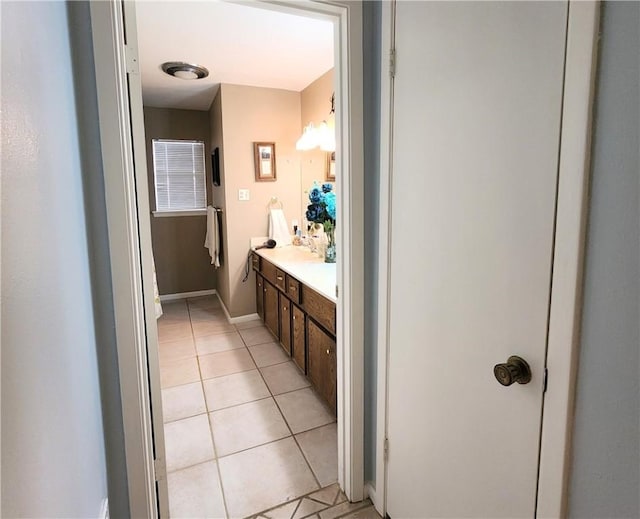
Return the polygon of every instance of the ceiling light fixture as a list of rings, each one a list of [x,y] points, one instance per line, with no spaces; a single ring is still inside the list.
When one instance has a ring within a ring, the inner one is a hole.
[[[197,79],[201,79],[206,77],[209,75],[209,71],[204,67],[199,65],[182,62],[164,62],[161,67],[164,72],[169,75],[182,79],[190,80]]]

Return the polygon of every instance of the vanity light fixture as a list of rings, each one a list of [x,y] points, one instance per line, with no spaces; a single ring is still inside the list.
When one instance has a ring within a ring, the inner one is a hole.
[[[329,121],[323,120],[317,128],[311,122],[303,129],[303,133],[296,143],[296,149],[304,151],[313,149],[318,147],[323,151],[333,152],[336,150],[334,114],[335,112],[335,92],[331,97],[331,108],[329,116]]]
[[[303,135],[297,140],[296,145],[296,150],[307,151],[305,150],[310,150],[318,146],[317,141],[317,132],[312,122],[303,129]]]
[[[162,70],[167,74],[178,78],[188,80],[201,79],[206,77],[209,75],[209,71],[204,67],[199,65],[182,62],[166,62],[161,65]]]

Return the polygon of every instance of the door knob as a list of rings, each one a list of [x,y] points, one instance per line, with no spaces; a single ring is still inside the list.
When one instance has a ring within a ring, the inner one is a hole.
[[[511,356],[506,363],[498,364],[494,366],[494,374],[498,382],[504,386],[509,386],[515,382],[522,384],[527,384],[531,379],[531,370],[527,362],[523,359],[517,356]]]

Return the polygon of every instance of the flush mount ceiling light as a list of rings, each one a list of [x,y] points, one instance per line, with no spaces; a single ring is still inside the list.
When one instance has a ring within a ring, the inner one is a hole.
[[[167,62],[162,64],[161,69],[167,74],[182,79],[190,80],[206,78],[210,73],[206,68],[199,65],[182,62]]]

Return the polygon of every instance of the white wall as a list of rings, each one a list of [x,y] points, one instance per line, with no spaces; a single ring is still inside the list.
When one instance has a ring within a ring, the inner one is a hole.
[[[569,499],[569,516],[575,518],[640,518],[640,396],[639,363],[640,226],[639,201],[640,179],[640,90],[640,5],[636,2],[605,2],[603,8],[593,143],[591,194],[586,260],[582,336],[578,375],[572,474]]]
[[[84,209],[81,164],[66,4],[62,2],[2,2],[2,380],[2,516],[9,517],[97,517],[107,492],[105,460],[87,240]]]

